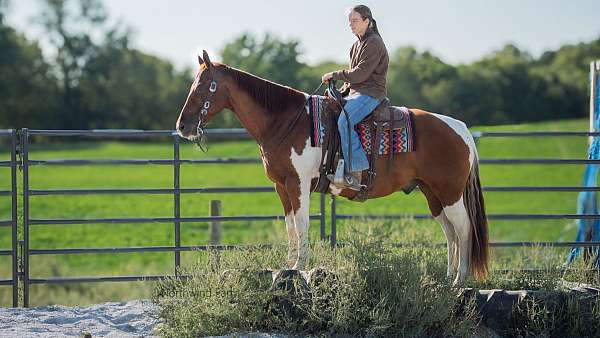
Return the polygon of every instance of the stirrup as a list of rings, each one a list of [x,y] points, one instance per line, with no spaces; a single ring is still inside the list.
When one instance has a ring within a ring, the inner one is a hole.
[[[361,184],[357,182],[356,178],[350,174],[346,174],[341,182],[336,182],[335,177],[334,175],[330,174],[326,175],[326,176],[331,183],[335,186],[342,189],[349,189],[357,191],[362,191],[360,190],[366,189],[366,185]]]
[[[361,184],[358,180],[354,175],[347,173],[349,174],[344,175],[344,182],[343,186],[349,189],[357,191],[360,191],[366,188],[366,185]]]
[[[326,175],[327,179],[337,187],[340,188],[345,188],[357,191],[359,191],[366,188],[366,185],[361,185],[356,177],[349,173],[345,172],[345,164],[344,159],[340,159],[336,168],[335,175],[331,174]]]

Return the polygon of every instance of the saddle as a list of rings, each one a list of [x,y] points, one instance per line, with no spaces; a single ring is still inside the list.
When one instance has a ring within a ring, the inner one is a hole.
[[[372,189],[375,177],[379,168],[376,168],[376,160],[379,153],[378,147],[384,135],[384,130],[392,130],[406,123],[401,111],[390,106],[390,102],[388,98],[384,98],[380,103],[360,124],[369,128],[370,135],[375,135],[370,144],[371,148],[368,155],[369,169],[363,173],[362,182],[366,182],[363,186],[351,200],[362,202],[366,201],[369,193]],[[339,159],[342,158],[341,151],[341,142],[338,127],[338,119],[346,102],[339,90],[336,88],[332,81],[330,81],[326,96],[333,101],[337,108],[330,111],[323,120],[325,127],[329,132],[327,133],[323,143],[323,149],[321,161],[320,177],[317,185],[314,191],[323,192],[327,192],[331,182],[326,175],[335,175]],[[393,152],[390,150],[387,155],[387,170],[390,171],[392,166]],[[410,193],[416,186],[416,182],[412,182],[410,186],[403,189],[406,194]],[[351,158],[346,160],[351,162]]]

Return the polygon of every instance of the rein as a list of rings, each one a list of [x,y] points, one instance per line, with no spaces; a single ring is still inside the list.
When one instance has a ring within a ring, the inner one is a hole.
[[[303,113],[304,110],[308,103],[309,98],[314,95],[320,90],[324,83],[320,83],[318,87],[307,97],[304,103],[297,112],[295,117],[293,121],[289,124],[287,129],[286,131],[276,144],[281,145],[288,135],[290,135],[292,130],[294,129]]]
[[[195,143],[205,154],[208,150],[208,146],[206,140],[204,129],[206,123],[202,120],[208,115],[208,110],[211,105],[211,100],[216,92],[218,86],[217,77],[218,73],[216,73],[212,80],[210,84],[208,96],[206,98],[199,115],[197,129],[197,133],[198,137]],[[320,90],[324,83],[320,83],[318,87],[306,99],[304,103],[297,112],[295,117],[293,121],[289,124],[287,129],[283,136],[276,144],[281,144],[296,126],[308,102],[309,97],[316,94]]]

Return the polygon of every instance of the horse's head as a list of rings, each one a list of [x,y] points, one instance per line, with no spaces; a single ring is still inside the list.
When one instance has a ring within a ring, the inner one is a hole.
[[[191,86],[189,93],[176,123],[176,129],[180,136],[193,141],[198,141],[202,137],[204,128],[214,115],[222,110],[226,106],[227,98],[221,82],[221,70],[216,66],[212,64],[206,51],[203,51],[203,57],[198,56],[198,59],[200,67]]]

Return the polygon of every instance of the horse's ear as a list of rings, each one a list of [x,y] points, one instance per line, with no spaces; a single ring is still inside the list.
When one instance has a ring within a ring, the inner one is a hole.
[[[209,57],[207,52],[205,51],[207,50],[203,50],[203,57],[202,57],[206,66],[206,67],[210,69],[212,66],[212,64]]]
[[[199,54],[197,55],[199,64],[200,65],[204,64],[204,61],[200,55]]]

